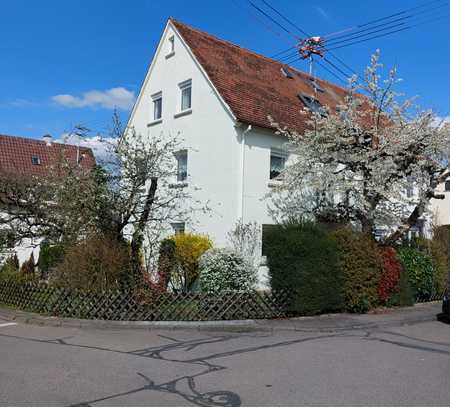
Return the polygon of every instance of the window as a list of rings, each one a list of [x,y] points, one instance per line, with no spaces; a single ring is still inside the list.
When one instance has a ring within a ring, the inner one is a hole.
[[[175,51],[175,40],[174,36],[172,36],[168,39],[169,43],[168,52],[169,55],[174,53]]]
[[[448,181],[445,181],[445,191],[450,191],[450,180],[446,180]]]
[[[35,165],[40,165],[41,163],[40,157],[38,156],[33,155],[31,158],[32,164]]]
[[[183,150],[175,154],[175,155],[177,162],[177,181],[179,182],[183,182],[187,180],[187,161],[188,157],[187,154],[187,150]]]
[[[181,92],[181,111],[185,111],[186,110],[191,109],[192,89],[192,84],[191,80],[189,80],[184,82],[179,85]]]
[[[313,97],[305,95],[306,94],[299,94],[298,96],[307,108],[313,112],[321,114],[323,116],[325,116],[325,112],[322,106],[318,100]]]
[[[315,78],[311,77],[309,79],[311,84],[315,91],[323,93],[325,91],[316,80]]]
[[[287,159],[287,154],[281,151],[277,150],[271,150],[270,161],[270,179],[275,179],[279,177],[282,172],[285,168],[285,166]]]
[[[160,120],[162,117],[162,92],[160,92],[152,96],[153,102],[153,120]]]
[[[171,225],[174,231],[175,235],[180,234],[186,233],[185,232],[185,222],[174,222],[176,223],[171,223]]]
[[[287,78],[292,79],[293,77],[293,76],[287,65],[286,65],[281,68],[281,70],[282,74]]]

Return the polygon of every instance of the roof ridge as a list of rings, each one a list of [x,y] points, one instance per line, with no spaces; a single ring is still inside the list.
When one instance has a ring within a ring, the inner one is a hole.
[[[24,141],[29,142],[37,143],[41,145],[46,145],[46,143],[44,140],[36,139],[30,137],[11,135],[0,133],[0,137],[3,137],[13,139],[19,139]],[[63,143],[53,140],[52,141],[52,145],[64,146],[83,149],[91,150],[91,148],[86,146],[77,146],[73,144]]]
[[[342,89],[348,92],[348,89],[335,83],[323,78],[311,75],[304,71],[291,65],[281,62],[275,59],[269,57],[247,48],[241,46],[227,40],[225,40],[209,33],[201,30],[190,25],[184,23],[172,17],[169,17],[169,21],[173,22],[176,26],[177,24],[195,32],[227,45],[230,46],[235,47],[241,50],[258,57],[280,65],[280,68],[286,66],[294,70],[299,74],[303,76],[308,79],[313,78],[320,81],[337,88]]]

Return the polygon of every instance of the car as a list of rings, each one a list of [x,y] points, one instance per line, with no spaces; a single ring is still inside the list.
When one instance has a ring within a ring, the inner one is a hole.
[[[446,292],[443,299],[442,310],[443,314],[448,318],[450,318],[450,290]]]

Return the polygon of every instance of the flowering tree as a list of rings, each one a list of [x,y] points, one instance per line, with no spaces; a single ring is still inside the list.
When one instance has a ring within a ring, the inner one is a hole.
[[[379,51],[372,57],[370,66],[366,69],[364,85],[359,85],[355,77],[350,80],[347,96],[335,110],[325,106],[321,112],[309,112],[305,109],[301,114],[307,115],[308,127],[302,135],[274,123],[279,133],[287,137],[294,157],[285,170],[284,183],[273,193],[271,208],[274,216],[283,219],[301,216],[336,222],[345,221],[358,224],[364,232],[373,233],[377,226],[389,226],[391,231],[386,240],[390,242],[398,240],[423,216],[431,199],[444,199],[435,193],[436,186],[448,177],[448,160],[450,129],[448,124],[436,123],[436,116],[430,111],[418,111],[413,104],[413,100],[400,101],[401,95],[393,89],[398,82],[395,69],[390,70],[388,77],[382,81],[380,74]],[[405,191],[414,185],[414,194]]]

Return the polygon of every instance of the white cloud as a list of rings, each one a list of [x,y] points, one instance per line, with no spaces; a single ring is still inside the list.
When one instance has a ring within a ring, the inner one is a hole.
[[[325,19],[329,20],[330,18],[329,14],[321,7],[320,6],[316,6],[315,8],[318,13]]]
[[[113,161],[115,155],[114,151],[117,144],[117,139],[113,138],[103,138],[103,139],[98,136],[81,138],[75,135],[67,133],[63,133],[59,139],[55,140],[56,142],[91,148],[98,164],[103,164],[107,165]]]
[[[84,93],[80,96],[76,96],[68,94],[62,94],[53,96],[52,99],[55,103],[70,108],[96,107],[100,107],[108,109],[116,109],[128,110],[132,108],[135,100],[135,93],[122,87],[116,87],[104,91],[92,90]]]

